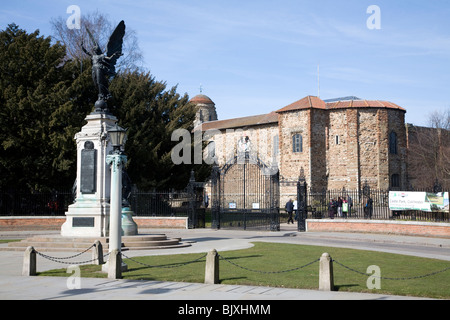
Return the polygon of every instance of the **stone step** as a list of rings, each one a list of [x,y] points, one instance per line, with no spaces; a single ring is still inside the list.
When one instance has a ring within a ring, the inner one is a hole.
[[[123,242],[123,247],[135,248],[136,247],[156,246],[162,246],[175,245],[179,243],[179,239],[165,239],[167,240],[151,241],[131,241]]]
[[[103,250],[107,251],[109,247],[109,238],[104,237],[96,238],[81,238],[73,237],[51,236],[35,236],[30,238],[22,240],[19,242],[11,242],[6,246],[0,247],[0,251],[24,251],[28,246],[32,246],[38,251],[69,251],[80,252],[88,249],[97,239],[103,244]],[[163,234],[158,234],[154,235],[148,235],[126,236],[122,236],[122,250],[148,250],[174,248],[190,246],[188,243],[181,243],[181,238],[167,238],[167,236]]]

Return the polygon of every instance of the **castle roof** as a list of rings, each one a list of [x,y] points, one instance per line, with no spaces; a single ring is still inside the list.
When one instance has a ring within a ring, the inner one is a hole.
[[[327,103],[327,109],[331,109],[352,108],[380,108],[395,109],[405,111],[407,110],[393,103],[387,101],[373,100],[349,100],[347,101],[339,101]]]
[[[312,108],[317,109],[322,109],[327,110],[349,108],[381,108],[394,109],[401,110],[406,112],[405,109],[393,103],[385,101],[375,100],[363,100],[356,97],[350,97],[334,99],[326,100],[324,101],[317,97],[313,96],[308,96],[291,104],[283,108],[276,111],[278,113],[286,112],[295,110],[310,109]]]
[[[322,109],[326,109],[326,105],[324,101],[317,97],[313,96],[308,96],[291,104],[281,109],[276,111],[277,113],[295,110],[307,109],[311,108]]]
[[[202,94],[198,94],[200,95],[197,95],[190,100],[190,102],[198,104],[216,104],[207,96]]]

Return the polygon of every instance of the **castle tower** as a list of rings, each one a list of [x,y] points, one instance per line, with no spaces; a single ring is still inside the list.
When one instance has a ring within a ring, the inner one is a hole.
[[[196,118],[194,122],[194,128],[201,124],[205,122],[214,121],[218,120],[215,104],[207,95],[199,94],[191,99],[190,102],[197,104],[197,109]]]

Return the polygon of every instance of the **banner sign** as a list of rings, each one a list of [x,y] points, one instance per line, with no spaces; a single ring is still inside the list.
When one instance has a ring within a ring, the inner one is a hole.
[[[449,212],[449,192],[442,193],[414,192],[408,192],[390,191],[389,194],[389,206],[390,210],[395,211],[413,210],[431,212]]]

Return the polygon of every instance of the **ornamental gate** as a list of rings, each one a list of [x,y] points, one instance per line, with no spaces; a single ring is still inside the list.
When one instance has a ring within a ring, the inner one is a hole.
[[[253,156],[248,152],[244,152],[239,154],[220,169],[215,166],[212,177],[212,228],[223,228],[251,230],[265,230],[278,231],[280,228],[279,205],[279,179],[278,168],[270,167],[266,166],[259,158]]]

